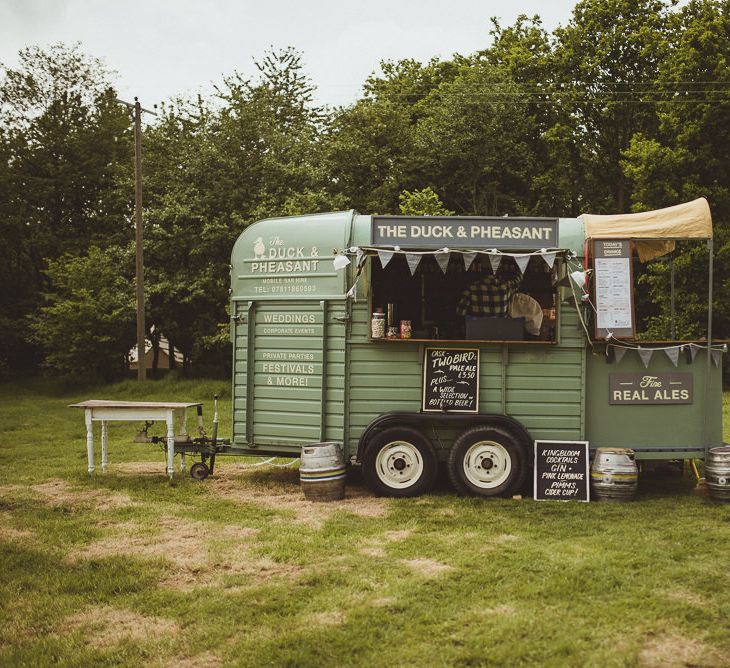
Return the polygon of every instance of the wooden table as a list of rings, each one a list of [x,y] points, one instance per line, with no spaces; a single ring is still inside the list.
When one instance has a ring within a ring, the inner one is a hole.
[[[201,403],[116,401],[104,400],[89,400],[69,406],[84,409],[87,435],[88,473],[93,476],[95,470],[94,461],[93,421],[101,421],[102,471],[106,472],[107,466],[108,435],[107,426],[108,421],[165,421],[167,426],[167,474],[171,479],[174,473],[175,423],[178,422],[178,436],[187,438],[186,419],[187,408],[202,407]],[[185,455],[181,454],[181,470],[185,470]]]

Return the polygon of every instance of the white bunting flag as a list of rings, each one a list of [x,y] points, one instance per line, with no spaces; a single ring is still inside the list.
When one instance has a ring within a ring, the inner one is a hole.
[[[653,349],[649,349],[639,348],[638,353],[645,367],[648,368],[650,362],[653,355],[654,351]]]
[[[468,252],[462,254],[464,262],[465,270],[468,271],[471,266],[476,258],[477,254],[476,252]]]
[[[501,263],[502,255],[498,253],[490,253],[489,258],[493,273],[496,274]]]
[[[440,252],[435,254],[435,258],[439,266],[444,274],[446,275],[450,257],[450,252]]]
[[[626,348],[618,346],[614,346],[613,348],[616,362],[617,364],[621,362],[626,353]]]
[[[722,354],[720,350],[715,350],[714,348],[711,352],[712,356],[712,359],[716,367],[719,367],[721,360]]]
[[[378,255],[382,268],[385,268],[392,258],[394,254],[394,251],[378,250]]]
[[[530,255],[515,255],[513,257],[521,273],[524,274],[526,268],[528,264],[530,259]]]
[[[555,252],[545,252],[541,252],[541,257],[551,270],[553,268],[557,253]]]
[[[665,352],[667,356],[676,368],[678,366],[678,362],[680,350],[680,347],[665,348]]]
[[[422,258],[421,254],[406,253],[406,259],[410,270],[412,275],[414,275],[417,268]]]
[[[699,346],[697,346],[693,344],[689,344],[692,362],[694,362],[696,356],[699,350]]]

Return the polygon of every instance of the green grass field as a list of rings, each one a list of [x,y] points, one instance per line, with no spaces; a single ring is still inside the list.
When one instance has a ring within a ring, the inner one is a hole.
[[[295,469],[253,466],[256,460],[220,459],[216,477],[199,483],[178,474],[173,484],[164,477],[163,455],[157,446],[131,443],[137,425],[113,423],[110,429],[110,471],[87,477],[83,413],[65,405],[88,398],[204,400],[209,428],[213,393],[223,392],[221,435],[230,435],[230,395],[227,382],[164,380],[139,386],[134,382],[82,390],[39,383],[0,385],[0,547],[1,665],[132,666],[282,665],[287,666],[729,666],[730,658],[730,508],[693,494],[691,476],[646,476],[636,503],[616,505],[457,498],[446,489],[412,501],[377,499],[355,484],[342,504],[312,504],[302,500]]]

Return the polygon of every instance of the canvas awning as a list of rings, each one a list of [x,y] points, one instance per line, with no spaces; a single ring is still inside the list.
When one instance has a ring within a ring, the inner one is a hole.
[[[658,210],[631,214],[603,215],[581,214],[580,219],[584,222],[585,238],[635,239],[635,247],[642,262],[667,254],[674,249],[674,239],[709,239],[713,238],[710,208],[705,198],[699,198],[693,201]]]

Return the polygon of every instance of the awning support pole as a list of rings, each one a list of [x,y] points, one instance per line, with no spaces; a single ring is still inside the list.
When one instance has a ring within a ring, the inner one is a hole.
[[[708,281],[708,309],[707,332],[707,358],[706,375],[704,393],[704,407],[705,417],[704,421],[705,443],[706,448],[710,448],[709,405],[710,388],[712,368],[712,316],[713,294],[713,239],[709,239],[707,245],[709,253],[708,272],[709,276]]]
[[[671,322],[671,326],[670,337],[672,341],[676,341],[675,296],[675,272],[674,255],[672,255],[670,259],[670,300]]]

